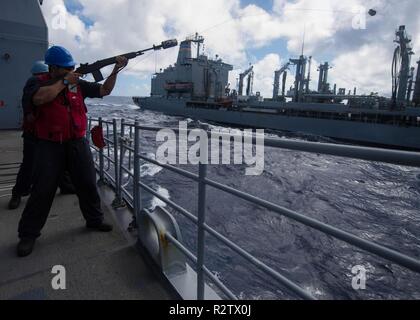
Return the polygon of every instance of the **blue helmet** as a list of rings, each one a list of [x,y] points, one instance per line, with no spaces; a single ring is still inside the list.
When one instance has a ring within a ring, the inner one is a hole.
[[[68,50],[63,47],[59,46],[51,46],[47,51],[45,55],[45,63],[48,65],[55,65],[57,66],[66,68],[67,67],[74,67],[75,63],[72,56]]]
[[[48,65],[45,64],[44,61],[36,61],[33,65],[31,69],[31,73],[34,75],[43,73],[47,73],[49,71],[48,69]]]

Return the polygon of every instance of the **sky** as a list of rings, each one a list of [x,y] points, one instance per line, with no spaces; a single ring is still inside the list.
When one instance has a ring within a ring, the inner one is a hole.
[[[51,45],[61,45],[69,49],[77,63],[93,62],[107,57],[148,48],[166,39],[175,38],[181,41],[197,32],[205,38],[204,52],[211,58],[217,54],[225,62],[234,65],[229,80],[233,88],[240,72],[246,69],[250,63],[254,66],[254,92],[260,91],[264,97],[272,97],[274,72],[291,58],[297,58],[301,53],[304,38],[304,54],[312,57],[310,88],[316,90],[318,77],[317,65],[328,61],[332,67],[329,72],[329,83],[351,90],[356,86],[359,93],[377,92],[388,97],[391,91],[391,65],[395,44],[395,32],[399,25],[406,25],[406,30],[412,38],[413,55],[411,65],[415,66],[420,57],[420,7],[417,0],[181,0],[44,0],[42,10],[49,29],[49,41]],[[156,71],[175,63],[178,49],[172,48],[146,54],[130,61],[127,67],[119,76],[113,95],[128,96],[148,96],[150,92],[150,78]],[[294,69],[290,69],[287,87],[292,86]],[[372,8],[377,12],[375,16],[368,15],[367,11]],[[104,75],[110,72],[109,68],[104,70]]]

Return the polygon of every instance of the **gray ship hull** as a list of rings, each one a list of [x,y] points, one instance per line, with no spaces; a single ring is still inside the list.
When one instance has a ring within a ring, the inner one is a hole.
[[[31,75],[30,70],[33,64],[37,60],[43,60],[44,54],[48,47],[48,34],[47,25],[42,14],[38,1],[28,0],[21,0],[19,1],[2,1],[0,15],[0,70],[2,77],[2,81],[0,87],[0,129],[16,129],[21,127],[23,118],[23,113],[21,102],[22,90],[27,80]]]
[[[200,120],[212,121],[220,123],[247,127],[279,130],[293,132],[299,132],[342,140],[358,142],[364,144],[387,146],[394,148],[413,150],[420,150],[420,127],[411,126],[409,127],[372,123],[300,117],[266,113],[262,113],[235,111],[226,109],[215,109],[193,108],[185,106],[188,99],[144,97],[140,98],[134,98],[134,102],[142,108],[157,111],[170,115],[187,117]]]

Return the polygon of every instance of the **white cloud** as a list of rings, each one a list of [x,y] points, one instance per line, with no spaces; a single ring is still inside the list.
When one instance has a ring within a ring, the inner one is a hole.
[[[315,1],[307,0],[301,0],[290,2],[286,2],[283,0],[274,0],[273,11],[277,13],[280,21],[280,27],[282,32],[282,36],[286,38],[289,51],[296,53],[300,53],[303,36],[305,31],[305,47],[307,53],[313,53],[320,43],[325,42],[330,42],[337,31],[344,29],[351,29],[353,20],[361,5],[366,5],[366,1],[356,0],[344,0],[340,1],[330,0],[319,0]]]
[[[385,46],[377,44],[371,45],[366,44],[357,50],[349,53],[345,53],[340,55],[332,61],[333,68],[330,70],[331,84],[335,82],[339,84],[339,87],[344,87],[353,92],[353,86],[358,87],[358,93],[367,93],[380,91],[383,94],[390,95],[391,87],[390,62],[392,58]]]
[[[254,74],[255,72],[254,81],[254,93],[258,91],[260,92],[262,96],[267,97],[271,97],[272,95],[274,79],[274,71],[280,68],[280,62],[281,60],[279,55],[271,53],[267,55],[259,61],[254,65]]]

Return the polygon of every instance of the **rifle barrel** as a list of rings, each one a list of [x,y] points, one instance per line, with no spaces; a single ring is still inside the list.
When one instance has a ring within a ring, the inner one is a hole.
[[[87,74],[95,72],[106,66],[116,63],[116,56],[108,58],[102,59],[90,64],[82,64],[74,71],[82,74]],[[128,53],[120,55],[125,57],[128,59],[132,59],[140,55],[144,54],[144,52],[152,50],[157,50],[169,48],[177,45],[177,39],[168,40],[164,41],[159,45],[146,49],[138,51]]]

